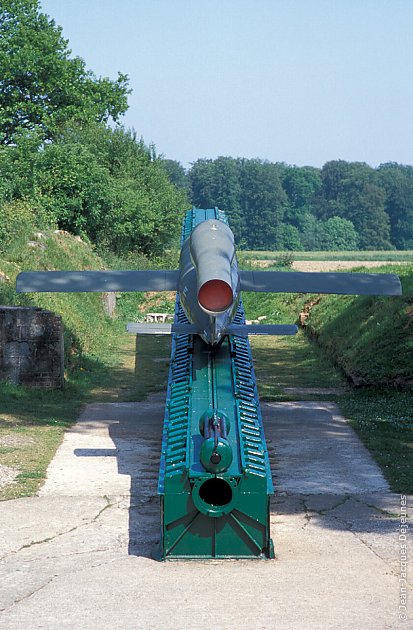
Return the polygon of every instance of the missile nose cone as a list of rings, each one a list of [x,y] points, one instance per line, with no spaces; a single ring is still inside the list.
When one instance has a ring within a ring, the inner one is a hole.
[[[201,287],[198,293],[198,300],[201,307],[208,311],[217,313],[225,311],[232,305],[234,297],[233,296],[233,292],[231,286],[225,281],[217,279],[213,279],[204,283]]]

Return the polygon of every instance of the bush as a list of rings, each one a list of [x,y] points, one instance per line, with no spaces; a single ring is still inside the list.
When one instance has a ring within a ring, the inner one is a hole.
[[[13,241],[24,239],[29,239],[36,226],[36,217],[31,205],[27,201],[21,200],[14,200],[14,201],[3,203],[0,207],[0,252],[5,252]]]

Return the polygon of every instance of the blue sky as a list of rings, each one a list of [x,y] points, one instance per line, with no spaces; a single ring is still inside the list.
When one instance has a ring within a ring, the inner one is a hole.
[[[147,143],[153,142],[159,152],[186,165],[201,157],[214,158],[220,155],[255,157],[292,164],[320,166],[330,159],[364,161],[374,166],[389,160],[413,165],[413,2],[409,0],[116,0],[41,0],[42,8],[61,26],[74,54],[84,58],[88,67],[97,74],[115,78],[118,70],[128,74],[133,93],[129,98],[130,107],[123,121],[126,127],[132,127]]]

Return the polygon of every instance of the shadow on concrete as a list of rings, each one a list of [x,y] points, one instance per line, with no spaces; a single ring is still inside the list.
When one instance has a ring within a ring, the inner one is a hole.
[[[108,447],[92,448],[78,448],[74,450],[75,457],[96,458],[96,464],[93,468],[93,475],[104,474],[101,485],[110,502],[116,501],[121,508],[128,510],[128,555],[148,557],[156,557],[158,549],[160,524],[159,498],[157,494],[157,487],[160,457],[165,397],[163,393],[153,395],[143,402],[135,403],[105,403],[90,406],[75,428],[77,433],[95,434],[101,445],[105,439]],[[116,457],[116,468],[106,461]]]
[[[153,396],[151,400],[137,404],[135,417],[110,426],[109,433],[116,447],[117,453],[117,461],[119,473],[130,477],[129,534],[128,554],[132,555],[157,558],[160,532],[160,508],[157,487],[161,449],[164,401],[165,395],[156,395],[156,403]]]

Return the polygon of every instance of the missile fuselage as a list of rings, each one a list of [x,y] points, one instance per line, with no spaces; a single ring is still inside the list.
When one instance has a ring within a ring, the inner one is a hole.
[[[200,331],[200,335],[206,343],[213,345],[218,343],[233,320],[238,307],[240,295],[240,281],[233,234],[229,226],[218,220],[211,219],[200,223],[182,245],[180,260],[180,272],[178,288],[181,304],[190,322],[197,325]]]

